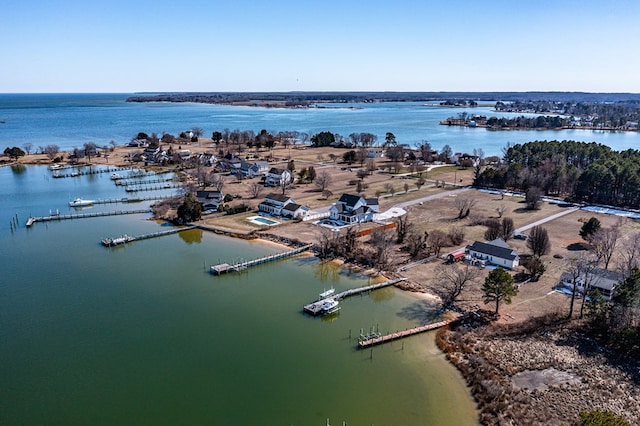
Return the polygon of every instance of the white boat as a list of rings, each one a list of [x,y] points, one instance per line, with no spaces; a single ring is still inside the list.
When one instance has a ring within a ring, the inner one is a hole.
[[[336,312],[336,311],[340,310],[339,302],[337,300],[333,299],[327,299],[327,300],[321,307],[321,314],[324,315]]]
[[[54,165],[50,165],[49,168],[51,171],[55,171],[58,170],[63,169],[63,166],[58,164],[52,164]]]
[[[69,206],[72,207],[80,207],[92,205],[94,202],[94,200],[87,200],[79,198],[77,198],[69,202]]]
[[[319,300],[323,300],[328,298],[334,294],[335,290],[336,289],[332,288],[330,289],[325,291],[319,294]]]
[[[132,241],[132,237],[131,237],[126,234],[123,234],[125,235],[119,237],[113,238],[106,238],[102,240],[102,244],[107,247],[111,247],[126,243]]]
[[[112,179],[110,180],[115,180],[122,179],[123,177],[123,176],[117,173],[113,173],[110,178]]]

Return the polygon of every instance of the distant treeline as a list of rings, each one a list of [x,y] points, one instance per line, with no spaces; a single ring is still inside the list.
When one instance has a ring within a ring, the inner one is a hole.
[[[510,146],[505,149],[503,160],[500,165],[487,167],[483,170],[477,169],[474,185],[527,192],[531,188],[540,188],[544,194],[563,197],[568,200],[640,209],[640,150],[613,151],[610,147],[593,142],[589,143],[572,141],[544,141],[531,142]]]
[[[478,101],[494,101],[499,100],[507,102],[526,101],[571,102],[592,102],[605,103],[625,101],[633,101],[640,102],[640,94],[626,93],[551,92],[191,92],[179,93],[139,94],[127,98],[127,102],[182,102],[219,103],[223,104],[256,101],[286,102],[290,105],[303,104],[318,102],[346,102],[439,101],[454,99],[464,99]]]
[[[640,102],[636,99],[620,99],[620,100],[605,102],[597,102],[575,101],[571,102],[553,101],[519,101],[511,103],[497,102],[495,106],[496,111],[507,112],[526,112],[543,114],[550,113],[558,114],[568,118],[580,119],[584,123],[588,123],[594,126],[621,127],[627,126],[631,121],[637,124],[640,119]]]

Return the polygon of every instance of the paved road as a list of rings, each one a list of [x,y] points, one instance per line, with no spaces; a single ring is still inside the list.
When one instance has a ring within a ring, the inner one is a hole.
[[[547,217],[532,223],[516,229],[513,234],[521,233],[534,227],[540,225],[544,223],[558,218],[576,211],[579,210],[579,207],[572,207],[574,208],[569,208],[563,211]]]

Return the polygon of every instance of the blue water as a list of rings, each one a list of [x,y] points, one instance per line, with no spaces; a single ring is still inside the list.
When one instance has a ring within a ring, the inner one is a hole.
[[[380,143],[384,142],[386,132],[394,132],[399,142],[414,146],[426,140],[437,150],[447,144],[455,151],[471,152],[474,148],[482,148],[486,155],[501,155],[501,150],[509,143],[522,143],[534,140],[572,140],[603,143],[617,150],[640,147],[640,133],[575,130],[549,131],[488,131],[484,129],[441,126],[439,121],[461,113],[495,115],[489,106],[472,109],[447,108],[415,102],[364,104],[330,104],[318,109],[272,109],[184,103],[125,103],[128,94],[0,94],[0,140],[0,147],[21,146],[28,141],[35,148],[57,143],[63,150],[70,150],[90,141],[104,146],[114,141],[118,144],[126,143],[139,132],[162,134],[166,132],[176,135],[195,126],[204,128],[204,136],[210,136],[212,132],[226,129],[284,131],[297,131],[312,134],[327,130],[346,136],[355,132],[368,132],[376,134]],[[503,116],[513,116],[518,114],[499,114]]]

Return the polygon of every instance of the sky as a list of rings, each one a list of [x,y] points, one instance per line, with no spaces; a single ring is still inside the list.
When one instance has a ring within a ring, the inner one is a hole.
[[[486,0],[482,1],[406,0],[385,1],[333,0],[312,1],[300,0],[170,0],[23,0],[3,2],[0,12],[0,93],[88,92],[297,91],[533,91],[640,92],[640,0]]]

